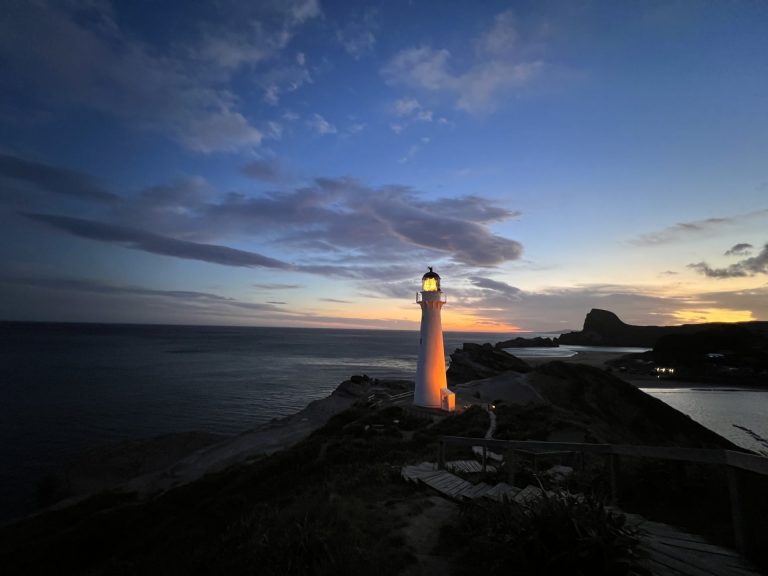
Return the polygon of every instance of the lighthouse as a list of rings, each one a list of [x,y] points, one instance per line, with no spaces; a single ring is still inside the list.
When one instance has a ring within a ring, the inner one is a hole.
[[[417,294],[416,301],[421,307],[422,312],[420,332],[420,341],[414,397],[414,404],[422,407],[437,408],[449,411],[454,410],[455,400],[453,393],[447,387],[444,349],[441,318],[441,308],[446,303],[446,299],[440,288],[440,276],[429,267],[429,271],[422,277],[422,290]]]

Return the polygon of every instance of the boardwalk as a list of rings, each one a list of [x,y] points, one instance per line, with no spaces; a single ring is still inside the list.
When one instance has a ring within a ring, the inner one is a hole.
[[[628,525],[641,529],[641,549],[648,554],[649,567],[654,575],[661,576],[748,576],[756,575],[760,573],[735,551],[709,543],[701,537],[669,525],[647,520],[641,516],[627,513],[614,509],[626,516]]]
[[[648,567],[654,576],[759,576],[759,572],[735,551],[711,544],[698,535],[691,534],[672,526],[648,520],[638,515],[628,514],[617,508],[609,507],[613,512],[626,515],[628,525],[640,529],[640,549],[648,555]],[[506,500],[530,506],[544,495],[542,489],[532,486],[521,489],[502,482],[493,486],[482,482],[474,484],[446,470],[438,470],[436,464],[429,462],[403,467],[400,475],[407,481],[421,483],[437,491],[441,496],[457,501],[469,501],[481,498],[491,499],[500,502]],[[448,461],[445,466],[454,470],[472,468],[472,473],[477,471],[465,461]]]
[[[512,497],[520,490],[504,484],[504,488],[499,488],[500,485],[492,486],[482,482],[474,484],[446,470],[437,470],[435,463],[425,462],[417,465],[407,466],[402,469],[401,474],[404,479],[411,482],[422,483],[434,489],[444,496],[456,500],[470,500],[485,496],[499,501],[503,497]],[[446,465],[456,464],[456,462],[450,462]],[[465,461],[457,461],[463,464]]]

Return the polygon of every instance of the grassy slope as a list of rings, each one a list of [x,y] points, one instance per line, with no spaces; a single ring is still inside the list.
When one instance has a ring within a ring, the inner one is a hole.
[[[48,512],[0,530],[0,559],[4,574],[57,573],[103,574],[344,574],[349,573],[394,574],[414,560],[399,534],[403,520],[396,504],[412,497],[416,489],[399,481],[399,468],[404,462],[436,455],[435,434],[465,434],[487,427],[487,415],[478,409],[424,430],[426,422],[406,416],[398,409],[372,410],[356,407],[333,418],[327,425],[294,448],[214,474],[141,503],[126,495],[102,495],[65,510]],[[372,424],[385,426],[374,431]]]

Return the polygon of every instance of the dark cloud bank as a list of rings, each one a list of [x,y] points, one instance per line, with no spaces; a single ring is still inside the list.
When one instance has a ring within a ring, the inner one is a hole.
[[[523,249],[520,243],[491,232],[490,225],[517,217],[517,213],[476,195],[430,200],[408,187],[396,185],[373,188],[350,178],[319,178],[307,186],[251,195],[240,193],[219,194],[201,178],[187,178],[165,185],[151,187],[130,198],[121,198],[100,188],[88,175],[11,157],[0,157],[0,178],[21,180],[40,193],[48,194],[50,211],[66,210],[55,198],[68,195],[90,203],[90,209],[102,217],[87,219],[35,210],[23,212],[23,216],[71,235],[161,255],[238,267],[262,267],[357,279],[371,274],[394,280],[412,272],[402,260],[433,261],[443,258],[471,267],[491,267],[520,258]],[[253,241],[290,257],[281,259],[220,244],[221,240],[246,242]]]

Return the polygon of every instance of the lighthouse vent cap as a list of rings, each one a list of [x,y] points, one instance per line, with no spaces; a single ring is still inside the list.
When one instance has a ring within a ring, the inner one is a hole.
[[[440,292],[440,276],[433,271],[432,267],[429,267],[429,271],[423,275],[422,280],[422,291],[427,292]]]

